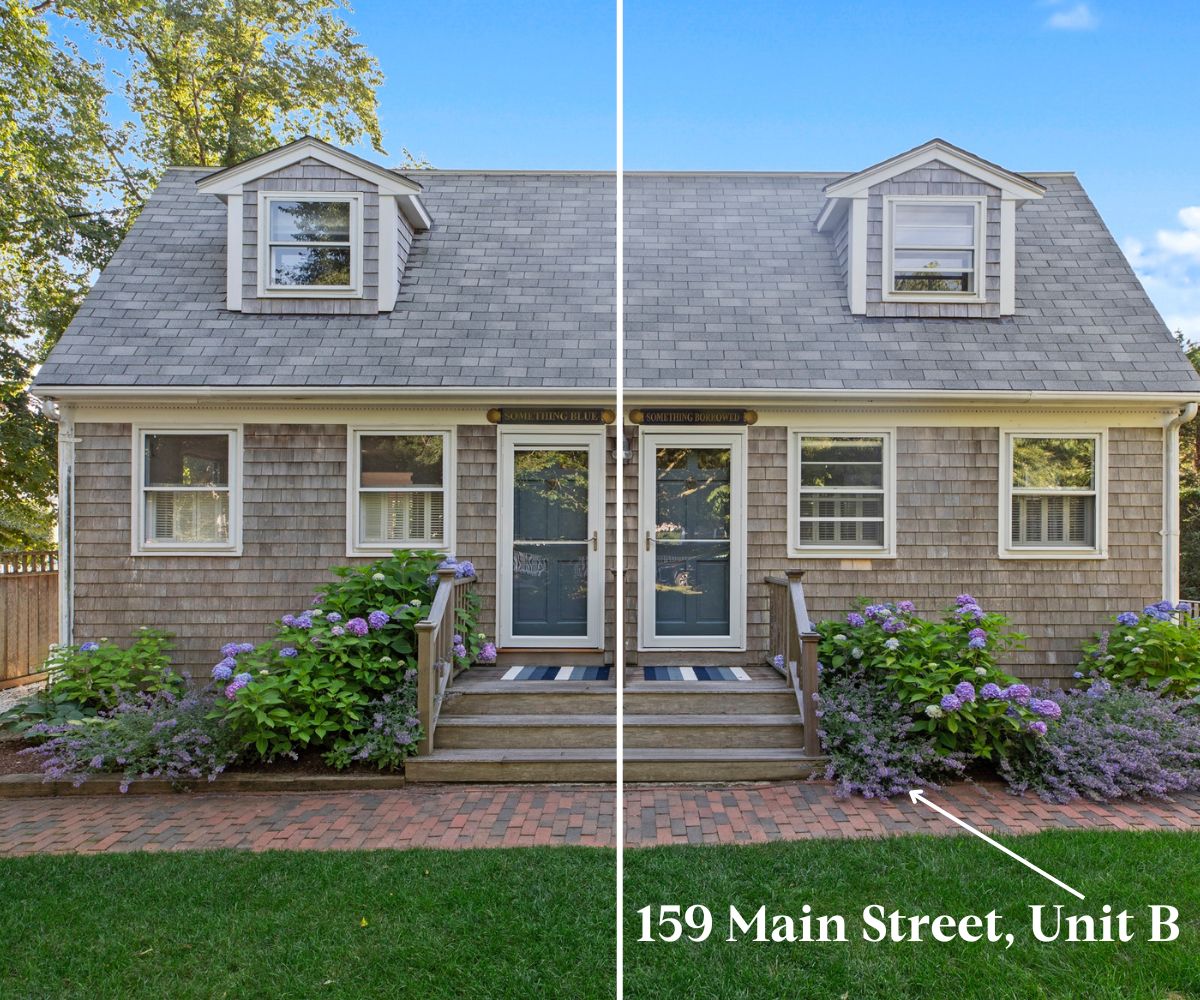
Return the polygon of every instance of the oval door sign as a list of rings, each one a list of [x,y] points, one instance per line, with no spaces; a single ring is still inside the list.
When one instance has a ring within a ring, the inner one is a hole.
[[[595,407],[501,407],[489,409],[487,413],[487,420],[494,424],[527,424],[538,425],[571,424],[612,424],[615,419],[615,410]]]
[[[693,425],[748,426],[757,422],[758,416],[755,410],[736,408],[643,408],[630,410],[629,419],[633,424],[646,425]]]

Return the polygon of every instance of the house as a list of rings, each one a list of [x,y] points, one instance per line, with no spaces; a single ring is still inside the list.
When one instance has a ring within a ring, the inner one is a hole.
[[[36,380],[61,419],[64,639],[122,635],[151,622],[176,632],[185,664],[204,671],[223,641],[265,636],[270,621],[302,604],[334,565],[413,545],[451,551],[476,564],[484,627],[498,640],[503,664],[612,662],[615,531],[625,533],[629,663],[681,668],[656,686],[641,673],[628,686],[632,777],[774,777],[805,765],[796,700],[764,664],[779,654],[775,575],[802,569],[809,613],[844,616],[858,597],[911,601],[933,614],[966,589],[1031,637],[1009,668],[1034,681],[1069,679],[1083,641],[1120,611],[1178,595],[1177,428],[1195,415],[1200,384],[1073,173],[1016,173],[938,139],[855,173],[631,173],[625,178],[626,412],[615,414],[615,182],[608,173],[388,170],[310,138],[226,169],[171,168]],[[450,713],[438,724],[444,776],[593,777],[611,768],[611,679],[519,690],[498,677],[465,680],[453,703],[486,705],[510,721],[492,727]],[[748,679],[696,684],[694,666],[735,668]],[[487,746],[512,766],[480,772]],[[626,509],[614,511],[615,476],[624,476]]]

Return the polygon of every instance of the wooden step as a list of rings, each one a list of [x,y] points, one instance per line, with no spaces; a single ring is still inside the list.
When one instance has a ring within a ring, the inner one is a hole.
[[[642,681],[629,684],[625,689],[624,707],[626,715],[643,714],[717,715],[724,714],[794,714],[798,711],[793,690],[781,682],[694,682],[678,681],[648,682]]]
[[[824,758],[807,756],[802,749],[764,748],[627,748],[625,752],[624,777],[626,782],[688,782],[784,780],[805,778],[823,769],[826,762]]]
[[[803,747],[804,730],[799,716],[794,711],[790,714],[761,714],[757,715],[730,713],[709,715],[679,714],[626,714],[624,722],[624,745],[628,748],[790,748]]]
[[[464,715],[442,715],[436,729],[435,739],[437,748],[457,749],[472,748],[611,748],[616,746],[616,714],[486,714]]]
[[[615,782],[616,773],[615,750],[606,748],[580,749],[436,749],[431,756],[409,758],[405,765],[406,782],[443,782],[458,783],[531,782],[538,783]]]
[[[605,714],[616,713],[615,687],[593,682],[493,682],[460,687],[456,683],[447,693],[442,710],[456,716],[493,714],[506,715]]]

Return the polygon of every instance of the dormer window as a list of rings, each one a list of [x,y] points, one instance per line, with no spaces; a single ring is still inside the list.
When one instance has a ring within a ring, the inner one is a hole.
[[[361,293],[361,200],[357,195],[337,196],[270,193],[263,195],[260,216],[260,245],[262,252],[260,271],[260,295],[353,296]]]
[[[984,258],[980,220],[987,206],[984,198],[940,199],[885,198],[885,258],[888,273],[885,277],[885,299],[955,301],[981,301],[984,284],[982,270]]]

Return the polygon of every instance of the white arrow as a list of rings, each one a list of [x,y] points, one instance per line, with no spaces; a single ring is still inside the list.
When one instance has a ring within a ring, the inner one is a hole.
[[[1084,895],[1000,843],[991,838],[960,818],[925,798],[923,789],[914,789],[909,792],[912,803],[922,803],[984,841],[1080,899],[1085,899]]]

